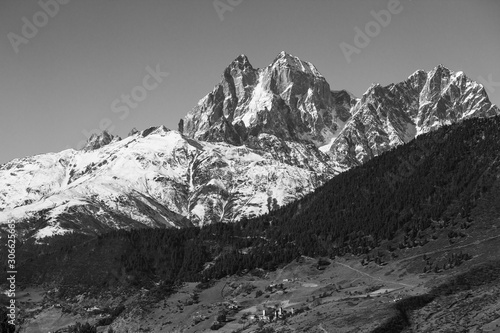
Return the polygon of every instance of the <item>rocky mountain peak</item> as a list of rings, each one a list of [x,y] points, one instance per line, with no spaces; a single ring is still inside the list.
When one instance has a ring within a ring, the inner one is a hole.
[[[300,72],[319,77],[323,77],[317,69],[312,63],[302,60],[297,57],[290,54],[284,51],[281,51],[271,64],[270,67],[274,69],[282,67],[291,70]]]
[[[439,64],[431,70],[430,73],[437,72],[442,72],[449,73],[451,72],[449,68],[442,64]]]
[[[441,126],[474,117],[486,117],[500,114],[500,110],[490,102],[484,89],[481,85],[467,77],[463,72],[453,72],[441,64],[427,72],[419,70],[410,75],[407,80],[384,87],[376,84],[371,86],[351,111],[352,117],[349,122],[332,145],[330,151],[335,159],[346,169],[363,163],[397,145],[408,142],[420,134],[436,129]]]
[[[98,149],[111,143],[111,142],[115,142],[121,140],[120,136],[116,136],[111,134],[105,130],[100,134],[92,134],[88,140],[86,145],[85,146],[82,150],[87,151]]]
[[[372,83],[365,93],[364,92],[363,97],[370,96],[368,95],[378,94],[382,93],[384,89],[383,88],[380,84],[381,83]]]
[[[416,78],[427,77],[427,73],[426,71],[422,69],[418,69],[408,77],[408,79],[412,79]]]
[[[144,130],[144,131],[141,132],[142,137],[145,137],[152,134],[156,134],[162,136],[163,136],[172,131],[163,125],[159,125],[161,126],[154,126]]]
[[[255,143],[255,139],[261,134],[271,134],[282,140],[311,143],[318,147],[322,146],[338,133],[347,117],[345,113],[345,96],[332,93],[327,82],[314,65],[288,53],[283,51],[266,68],[254,69],[244,54],[237,57],[226,69],[220,83],[191,110],[182,122],[183,133],[193,138],[209,141],[222,141],[232,144],[240,145],[249,142]]]
[[[249,69],[253,69],[253,68],[247,56],[243,54],[241,54],[227,67],[232,68],[239,68],[240,70]]]
[[[227,67],[220,83],[191,110],[181,123],[183,132],[186,136],[207,141],[220,141],[236,145],[244,145],[269,149],[280,149],[273,146],[278,140],[303,144],[311,144],[322,152],[329,154],[346,169],[359,164],[397,145],[408,142],[418,135],[465,118],[488,116],[500,113],[499,109],[491,104],[483,87],[469,78],[462,72],[454,72],[441,64],[429,71],[417,70],[404,81],[384,86],[374,82],[359,100],[347,92],[330,90],[330,86],[314,65],[282,50],[269,66],[259,69],[253,68],[245,55],[240,55]],[[270,139],[269,134],[277,139]]]
[[[268,202],[284,205],[313,190],[342,171],[364,162],[437,127],[473,117],[484,117],[500,114],[500,110],[490,102],[483,86],[471,80],[462,72],[453,72],[441,65],[427,72],[419,69],[403,81],[385,86],[373,83],[360,100],[345,90],[331,90],[329,84],[313,65],[282,51],[271,64],[261,69],[254,69],[245,55],[240,55],[224,69],[221,80],[179,123],[179,133],[160,125],[140,131],[134,130],[123,140],[106,132],[92,136],[83,151],[67,150],[60,153],[42,155],[15,161],[0,167],[0,220],[30,221],[36,214],[45,224],[37,223],[37,237],[66,232],[66,220],[88,232],[145,226],[158,227],[162,226],[179,227],[193,223],[198,225],[260,215],[270,210]]]
[[[129,133],[128,133],[127,137],[130,136],[134,135],[139,132],[136,127],[133,127]]]

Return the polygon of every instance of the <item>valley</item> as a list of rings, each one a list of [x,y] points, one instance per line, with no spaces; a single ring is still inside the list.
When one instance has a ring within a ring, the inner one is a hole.
[[[156,125],[121,138],[105,132],[91,137],[85,148],[16,159],[0,166],[0,239],[6,239],[7,223],[15,223],[17,283],[18,327],[20,333],[238,332],[242,333],[305,332],[497,332],[499,323],[500,187],[500,110],[490,102],[483,86],[468,78],[463,72],[453,72],[441,65],[429,71],[418,70],[403,81],[385,86],[373,84],[360,99],[344,90],[333,90],[314,65],[282,51],[267,68],[254,69],[246,56],[240,55],[224,71],[220,82],[180,121],[178,131]],[[7,252],[1,251],[0,260],[7,261]],[[9,299],[1,295],[0,300],[4,306]],[[0,276],[4,282],[6,270]]]
[[[250,273],[223,278],[208,284],[196,283],[182,283],[171,296],[160,297],[155,290],[142,289],[128,294],[105,292],[99,296],[78,295],[64,299],[51,298],[55,290],[44,291],[40,288],[30,288],[23,291],[21,295],[29,293],[31,298],[25,296],[20,299],[25,307],[23,333],[56,331],[76,322],[87,322],[94,324],[109,316],[102,309],[115,309],[122,304],[126,309],[112,322],[113,332],[213,332],[213,328],[220,332],[371,332],[397,314],[393,305],[401,299],[423,294],[451,277],[464,272],[481,262],[497,258],[500,254],[496,244],[484,240],[474,250],[489,254],[489,258],[476,258],[451,271],[436,273],[419,273],[414,253],[421,249],[405,251],[405,256],[382,267],[373,263],[366,266],[360,264],[359,258],[349,256],[327,260],[328,266],[318,269],[318,259],[303,257],[273,272],[260,272],[261,276]],[[481,313],[479,317],[459,324],[461,328],[470,327],[481,328],[483,332],[496,332],[488,329],[500,316],[498,280],[493,287],[482,286],[472,291],[464,291],[452,296],[444,296],[411,314],[411,327],[421,332],[448,332],[440,329],[447,326],[450,330],[458,328],[453,319],[458,311],[470,312]],[[286,315],[276,320],[262,317],[262,311],[269,309],[273,313],[281,309]],[[108,326],[100,326],[98,331],[107,331]],[[217,324],[217,318],[226,318]],[[459,245],[464,249],[472,245]]]
[[[15,222],[21,239],[40,238],[74,232],[95,235],[115,230],[146,228],[181,228],[219,222],[231,223],[246,218],[253,218],[289,204],[311,193],[336,176],[429,132],[467,119],[491,117],[500,114],[500,109],[491,103],[483,86],[468,77],[461,71],[454,72],[440,64],[430,71],[418,70],[400,82],[387,85],[374,84],[359,98],[344,90],[332,90],[326,79],[312,63],[283,51],[265,68],[254,68],[246,55],[240,55],[224,69],[219,83],[193,107],[179,123],[178,129],[169,129],[162,125],[139,130],[134,129],[124,138],[105,132],[92,135],[81,150],[68,149],[63,151],[15,159],[0,166],[0,233],[8,222]]]
[[[148,287],[117,286],[96,292],[91,290],[65,295],[53,284],[47,283],[21,291],[19,300],[23,305],[23,332],[65,332],[67,327],[77,322],[98,324],[98,332],[180,332],[411,332],[448,332],[464,330],[479,332],[497,332],[500,315],[500,272],[498,239],[500,235],[498,205],[495,198],[500,192],[498,184],[471,210],[470,218],[473,222],[462,238],[452,242],[448,236],[451,226],[440,228],[433,239],[425,245],[394,250],[394,257],[383,264],[365,263],[362,257],[349,254],[333,258],[302,256],[272,271],[257,269],[201,283],[195,282],[181,283],[172,288],[165,289],[153,284]],[[432,300],[408,312],[407,328],[388,328],[387,324],[399,317],[397,303],[427,294],[432,295]],[[423,272],[427,261],[443,262],[452,253],[468,253],[472,257],[451,268]],[[281,308],[281,319],[270,319]],[[104,325],[107,317],[111,326]]]

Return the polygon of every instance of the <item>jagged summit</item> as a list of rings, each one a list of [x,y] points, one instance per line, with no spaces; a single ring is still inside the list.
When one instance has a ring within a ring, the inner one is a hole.
[[[109,144],[109,143],[114,142],[121,140],[120,136],[116,136],[111,134],[105,130],[100,134],[92,134],[90,138],[88,139],[87,144],[81,149],[85,151],[93,150],[97,149]]]
[[[339,159],[346,168],[359,164],[398,144],[407,142],[416,136],[446,124],[470,117],[494,115],[500,111],[489,102],[483,87],[470,79],[462,72],[453,72],[441,64],[429,71],[417,70],[404,81],[383,86],[378,83],[372,84],[360,99],[340,91],[331,91],[327,81],[312,64],[282,50],[269,66],[258,70],[251,67],[246,56],[240,55],[225,72],[222,81],[189,112],[182,122],[185,136],[210,141],[222,141],[237,145],[255,145],[264,134],[273,136],[280,140],[314,145],[318,149]]]
[[[276,67],[283,66],[290,69],[319,77],[323,77],[317,69],[312,63],[302,60],[297,57],[290,54],[282,50],[274,60],[270,66],[274,68]]]
[[[427,73],[426,71],[422,69],[418,69],[409,76],[408,75],[408,79],[412,78],[413,77],[417,77],[422,75],[426,75]]]
[[[271,66],[275,63],[281,60],[285,60],[298,59],[300,62],[300,59],[299,59],[293,55],[285,51],[281,51],[274,59],[271,63],[270,66]]]
[[[250,62],[247,56],[243,54],[242,54],[235,58],[227,68],[230,69],[237,68],[241,70],[249,69],[253,70],[253,67]]]
[[[438,64],[432,71],[431,69],[431,73],[433,71],[440,70],[444,70],[449,72],[451,70],[448,67],[443,64]]]
[[[163,126],[155,126],[139,131],[134,128],[124,140],[107,132],[91,136],[85,148],[79,151],[69,149],[59,153],[47,154],[16,160],[0,166],[0,221],[16,221],[25,227],[25,234],[39,237],[76,230],[89,233],[125,228],[200,225],[213,222],[228,222],[265,213],[270,209],[268,202],[284,205],[306,194],[341,172],[366,161],[396,146],[413,140],[416,136],[444,125],[474,117],[485,117],[500,114],[500,110],[490,102],[483,86],[470,79],[462,72],[454,72],[441,65],[429,71],[418,70],[403,81],[385,86],[373,83],[360,99],[345,90],[331,90],[329,84],[313,65],[282,51],[271,64],[261,69],[254,69],[245,55],[240,55],[224,70],[221,80],[178,124],[179,131],[172,131]],[[32,220],[41,222],[34,226]]]
[[[420,70],[416,71],[404,81],[384,86],[377,84],[372,85],[351,111],[352,117],[331,147],[330,152],[339,163],[346,168],[359,165],[397,145],[408,142],[418,135],[461,120],[474,117],[486,117],[500,114],[500,109],[490,102],[484,89],[481,85],[467,77],[463,72],[453,72],[441,64],[427,72]]]
[[[289,53],[285,51],[281,51],[277,56],[276,58],[283,57],[295,57]]]
[[[268,66],[272,68],[281,67],[285,67],[292,70],[302,72],[313,75],[322,77],[321,73],[319,72],[313,64],[307,61],[304,61],[297,57],[285,51],[281,51]],[[249,68],[254,69],[250,62],[248,58],[245,54],[241,54],[231,62],[228,68],[235,68],[244,69]]]
[[[171,131],[170,129],[163,125],[159,125],[161,126],[153,126],[146,129],[140,132],[141,136],[144,137],[145,137],[152,134],[156,134],[161,135],[163,136]]]
[[[222,141],[239,145],[253,142],[262,134],[274,135],[280,139],[314,144],[319,147],[336,135],[349,116],[345,114],[345,95],[337,102],[337,95],[331,92],[329,85],[314,65],[286,52],[282,51],[269,66],[261,69],[255,69],[250,65],[246,56],[240,55],[225,71],[221,82],[191,110],[182,122],[183,133],[193,138],[211,141]],[[349,99],[346,104],[352,104]]]
[[[139,132],[136,127],[133,127],[129,133],[128,133],[127,137],[130,136],[131,136]]]
[[[248,57],[244,54],[242,54],[238,56],[233,62],[236,62],[244,64],[250,64]]]

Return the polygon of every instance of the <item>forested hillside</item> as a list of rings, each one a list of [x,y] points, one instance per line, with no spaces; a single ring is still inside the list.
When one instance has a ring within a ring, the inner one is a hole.
[[[64,287],[92,286],[96,288],[123,285],[145,286],[161,281],[163,286],[168,287],[179,281],[204,281],[254,269],[272,270],[303,255],[332,257],[350,253],[370,258],[384,240],[393,245],[384,247],[384,252],[390,253],[392,249],[419,246],[431,241],[437,227],[453,225],[457,231],[468,228],[474,221],[468,217],[477,200],[483,196],[498,179],[500,163],[498,156],[500,149],[500,117],[485,119],[470,119],[421,136],[410,143],[383,154],[363,165],[339,175],[314,192],[300,200],[255,219],[246,219],[234,224],[217,223],[200,228],[170,229],[144,229],[129,231],[116,231],[96,237],[77,235],[59,236],[44,240],[44,244],[26,243],[18,246],[22,283],[55,282]],[[391,258],[380,254],[375,262],[380,263]]]

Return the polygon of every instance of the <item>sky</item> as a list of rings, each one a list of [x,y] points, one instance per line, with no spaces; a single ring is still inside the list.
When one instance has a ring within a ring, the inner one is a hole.
[[[265,67],[283,50],[314,64],[327,80],[332,90],[345,89],[360,97],[372,83],[388,84],[404,80],[417,69],[430,70],[441,63],[455,72],[461,70],[471,78],[485,85],[492,102],[500,106],[500,0],[173,0],[0,0],[0,164],[16,158],[80,147],[91,133],[104,129],[124,137],[135,127],[140,130],[160,124],[175,130],[178,123],[220,80],[224,69],[240,54],[246,54],[255,69]]]

